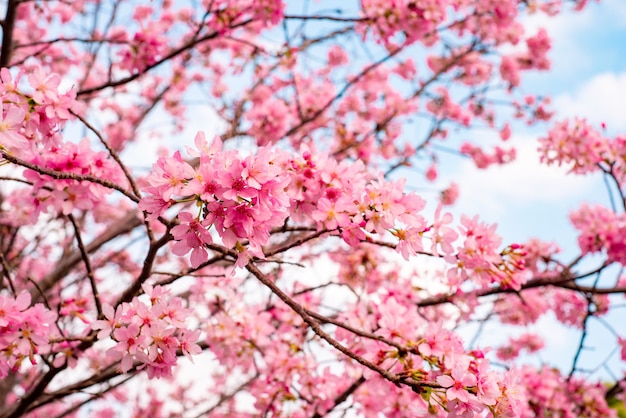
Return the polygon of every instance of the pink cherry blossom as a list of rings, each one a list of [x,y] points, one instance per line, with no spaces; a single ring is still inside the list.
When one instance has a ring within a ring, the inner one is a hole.
[[[462,365],[458,365],[452,370],[451,375],[442,375],[437,377],[437,381],[442,387],[447,388],[446,395],[449,401],[457,399],[461,402],[470,402],[470,396],[466,390],[469,387],[475,386],[477,382],[476,376],[463,369]]]

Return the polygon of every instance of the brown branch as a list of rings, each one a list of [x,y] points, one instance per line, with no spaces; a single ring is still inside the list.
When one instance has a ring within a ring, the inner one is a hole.
[[[100,248],[105,244],[118,237],[131,231],[142,224],[137,212],[133,211],[128,213],[126,217],[118,220],[115,224],[108,228],[101,234],[84,247],[87,253],[92,253]],[[32,289],[31,294],[33,301],[37,300],[48,291],[57,283],[82,260],[81,252],[77,251],[65,256],[58,262],[55,269],[43,278],[38,284],[38,289]]]
[[[83,380],[52,392],[48,393],[39,392],[37,396],[30,399],[26,404],[23,397],[21,404],[21,412],[29,412],[55,401],[63,398],[69,395],[74,394],[87,388],[103,382],[108,381],[122,374],[116,368],[116,363],[106,368],[98,370],[95,374]],[[16,418],[22,415],[5,415],[1,418]],[[131,374],[136,372],[136,369],[131,369],[127,374]]]
[[[0,52],[0,67],[8,67],[10,62],[11,55],[13,48],[13,34],[16,16],[17,7],[19,6],[19,0],[8,0],[5,18],[2,22],[3,35],[2,46]]]
[[[314,121],[327,110],[338,100],[345,95],[350,88],[372,71],[396,55],[404,49],[399,47],[381,59],[367,66],[356,76],[350,79],[338,93],[310,116],[302,120],[296,125],[291,128],[281,137],[284,138],[291,136],[303,127]]]
[[[84,245],[81,235],[80,230],[77,224],[73,215],[69,214],[68,217],[73,227],[78,247],[86,269],[87,274],[90,284],[96,308],[97,309],[98,319],[102,319],[104,317],[103,315],[102,306],[94,274],[89,257]]]
[[[12,177],[8,176],[0,176],[0,180],[5,181],[11,181],[18,182],[32,186],[33,184],[32,182],[22,179]]]
[[[0,261],[3,271],[3,275],[5,279],[6,279],[11,290],[14,295],[17,296],[16,290],[11,276],[10,269],[10,268],[6,259],[4,256],[4,254],[0,252]],[[4,287],[0,285],[1,290]],[[2,280],[0,283],[1,284]]]
[[[5,150],[0,150],[0,155],[6,160],[23,167],[28,168],[37,172],[51,177],[58,180],[66,180],[85,181],[101,185],[107,188],[117,190],[134,202],[138,203],[140,199],[118,185],[108,180],[99,178],[91,175],[81,175],[74,173],[69,173],[45,168],[18,158],[12,155]]]
[[[325,411],[323,415],[317,412],[311,418],[321,418],[324,416],[328,415],[328,413],[334,410],[338,406],[347,400],[349,396],[353,394],[360,386],[366,382],[365,376],[362,376],[354,382],[342,392],[334,399],[333,404],[329,409]]]
[[[151,70],[174,58],[201,43],[218,37],[222,32],[214,32],[199,38],[195,37],[181,46],[173,50],[162,58],[152,64],[147,66],[143,71],[139,72],[115,81],[109,81],[101,85],[81,90],[77,92],[77,97],[88,95],[109,88],[122,86],[137,79]],[[231,26],[230,29],[235,29],[246,25],[252,22],[252,18]]]
[[[366,359],[358,355],[340,343],[322,329],[319,322],[310,315],[304,307],[291,298],[284,292],[271,280],[256,267],[253,263],[249,263],[245,268],[268,288],[303,319],[303,320],[313,331],[317,335],[334,348],[358,363],[376,372],[389,381],[397,385],[405,384],[413,388],[430,387],[440,388],[440,385],[431,382],[419,381],[398,375],[382,368]],[[229,253],[233,257],[237,256],[236,251],[224,249],[224,251]]]
[[[98,38],[91,38],[69,37],[61,37],[52,39],[35,41],[27,44],[20,44],[15,46],[14,51],[23,48],[27,48],[41,46],[47,46],[58,43],[68,43],[73,42],[87,44],[100,44],[104,43],[115,44],[127,44],[127,41],[118,40],[114,39]]]
[[[121,160],[118,154],[112,149],[108,143],[102,136],[98,130],[85,119],[81,116],[72,111],[69,112],[82,122],[90,131],[94,133],[99,140],[102,145],[106,148],[109,154],[116,162],[120,168],[123,172],[135,196],[139,199],[142,197],[137,186],[133,178],[125,165]]]
[[[578,369],[577,367],[578,361],[582,352],[586,338],[588,334],[588,327],[589,319],[594,315],[592,293],[588,293],[584,296],[586,297],[587,307],[585,315],[582,326],[582,331],[577,350],[575,354],[570,372],[568,375],[567,379],[568,383]],[[601,271],[597,273],[592,287],[595,289],[600,279],[601,275]]]
[[[122,303],[131,301],[134,296],[137,295],[140,290],[143,283],[151,276],[153,263],[160,248],[173,239],[168,230],[160,239],[155,242],[151,243],[143,263],[143,268],[139,275],[118,299],[114,306],[117,306]]]
[[[266,257],[270,257],[275,255],[286,251],[294,247],[299,246],[307,242],[315,239],[327,233],[333,232],[325,229],[323,229],[308,235],[304,234],[297,238],[293,240],[289,240],[285,243],[276,247],[269,249],[264,253]]]
[[[118,366],[120,362],[119,360],[101,369],[95,370],[93,375],[82,380],[68,385],[52,392],[44,393],[39,393],[40,398],[35,398],[23,407],[23,411],[26,412],[32,411],[45,405],[64,398],[88,388],[102,383],[107,382],[116,377],[123,375],[134,375],[143,370],[137,368],[144,364],[140,362],[135,362],[130,370],[125,373],[121,373]],[[198,344],[202,350],[208,349],[208,345],[202,342]],[[20,415],[2,415],[0,418],[18,417]],[[181,357],[184,355],[180,349],[176,353],[177,357]],[[93,343],[84,346],[89,348]],[[55,370],[60,371],[63,369],[52,369]]]
[[[459,294],[444,294],[426,298],[419,301],[416,305],[420,307],[432,306],[447,303],[452,303],[460,297],[472,296],[477,297],[482,297],[496,294],[511,293],[518,293],[524,290],[533,288],[551,286],[568,288],[572,290],[581,290],[581,288],[575,284],[575,280],[587,277],[596,274],[606,268],[608,264],[604,264],[594,270],[574,277],[569,271],[569,268],[556,277],[541,277],[532,279],[523,284],[519,291],[514,289],[498,286],[478,290],[470,291]]]
[[[395,348],[400,352],[416,352],[414,348],[407,348],[395,342],[385,338],[382,336],[374,334],[355,328],[335,319],[325,316],[307,309],[305,309],[309,315],[322,323],[326,323],[331,324],[344,329],[356,335],[376,341],[379,341],[384,343]]]
[[[78,410],[82,407],[96,399],[102,398],[106,393],[123,385],[136,376],[138,374],[133,374],[128,376],[122,380],[114,384],[110,384],[103,389],[96,393],[90,395],[87,399],[72,406],[55,417],[56,418],[62,418]]]
[[[602,294],[607,294],[626,293],[626,286],[616,286],[608,288],[597,288],[589,286],[580,286],[575,283],[567,282],[563,282],[565,283],[554,284],[554,286],[559,287],[570,290],[574,290],[578,291],[582,293],[595,294],[597,295]]]
[[[285,15],[283,19],[290,20],[322,20],[342,22],[350,23],[357,22],[368,22],[374,19],[367,17],[339,17],[335,16],[313,15],[309,16],[303,15]]]
[[[25,412],[33,409],[32,406],[37,399],[41,396],[48,385],[59,372],[63,370],[66,366],[59,368],[52,368],[44,375],[39,380],[32,388],[29,392],[20,398],[20,401],[13,404],[11,408],[4,414],[0,416],[0,418],[15,418],[22,417]]]
[[[626,383],[626,377],[619,381],[618,381],[612,386],[608,389],[605,395],[605,399],[608,400],[615,397],[624,391],[622,384],[622,383]]]
[[[260,376],[258,372],[251,377],[247,380],[241,384],[230,393],[224,393],[220,394],[219,398],[216,404],[210,407],[196,416],[196,418],[204,417],[213,412],[225,402],[229,401],[233,398],[240,392],[251,384]]]
[[[119,156],[103,137],[97,129],[81,116],[72,111],[70,112],[76,117],[91,131],[95,134],[101,143],[107,150],[109,154],[116,162],[124,174],[135,196],[139,199],[141,199],[141,194],[130,172]],[[150,242],[154,241],[153,231],[144,213],[144,223]]]

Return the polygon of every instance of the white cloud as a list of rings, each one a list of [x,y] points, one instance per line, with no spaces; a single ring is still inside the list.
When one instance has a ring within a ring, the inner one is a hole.
[[[598,74],[579,87],[575,92],[564,94],[555,98],[553,107],[557,112],[558,117],[571,117],[576,116],[585,118],[597,126],[602,122],[607,123],[607,128],[611,131],[617,130],[621,132],[626,131],[626,71],[620,74],[608,73]]]
[[[460,166],[460,170],[453,174],[450,180],[459,183],[461,194],[457,209],[462,213],[480,213],[481,217],[495,221],[506,215],[513,215],[519,206],[534,204],[539,205],[568,199],[587,194],[596,180],[590,177],[567,175],[567,169],[562,167],[546,166],[539,162],[539,155],[537,151],[538,143],[535,137],[527,136],[515,136],[505,145],[515,147],[517,151],[517,157],[515,161],[505,166],[493,166],[486,170],[477,170],[472,161],[464,161]]]

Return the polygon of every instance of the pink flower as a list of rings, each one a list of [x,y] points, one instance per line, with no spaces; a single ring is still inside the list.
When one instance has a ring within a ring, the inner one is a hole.
[[[149,196],[143,197],[140,201],[138,205],[139,209],[144,211],[150,214],[145,218],[149,221],[153,221],[165,213],[166,210],[171,206],[172,202],[170,201],[166,201],[162,198],[158,196],[154,195],[155,196]],[[148,188],[145,190],[151,190],[158,193],[157,188]]]
[[[346,226],[351,222],[348,214],[344,211],[350,209],[349,203],[345,198],[341,200],[341,198],[334,202],[326,198],[322,198],[318,201],[317,208],[311,215],[313,219],[323,224],[326,229],[333,230],[337,228]]]
[[[215,172],[218,180],[223,189],[219,191],[217,195],[220,199],[236,201],[240,198],[249,199],[257,196],[258,192],[254,187],[250,187],[247,180],[243,178],[244,167],[242,163],[239,159],[233,159],[226,170],[222,170]]]
[[[452,182],[448,188],[442,191],[441,196],[441,204],[445,206],[449,206],[455,203],[459,196],[459,188],[458,183]]]
[[[29,84],[34,88],[33,99],[39,104],[43,104],[51,102],[56,102],[58,99],[58,88],[61,82],[61,77],[57,74],[46,73],[40,65],[32,71],[28,77]]]
[[[407,260],[418,253],[423,251],[422,233],[423,231],[417,228],[410,228],[406,229],[396,229],[393,233],[399,240],[396,248],[399,253]]]
[[[196,343],[200,335],[199,329],[194,331],[184,331],[180,334],[179,339],[179,347],[182,353],[193,363],[192,355],[200,354],[202,351],[201,347]]]
[[[511,136],[511,131],[510,124],[508,123],[506,123],[500,131],[499,134],[501,139],[504,141],[508,140]]]
[[[124,373],[131,369],[133,365],[134,356],[144,348],[143,344],[146,339],[144,336],[139,334],[141,328],[136,324],[132,324],[127,327],[117,328],[113,334],[114,339],[118,341],[118,344],[107,351],[107,355],[121,358],[120,370]]]
[[[431,229],[431,252],[434,254],[440,254],[439,247],[444,256],[450,256],[454,251],[452,244],[458,237],[458,234],[451,228],[445,225],[452,223],[453,218],[451,214],[446,212],[441,216],[442,207],[440,204],[435,212],[435,218],[434,223]]]
[[[426,171],[425,176],[427,180],[432,182],[436,180],[438,176],[437,167],[435,163],[434,163],[430,165]]]
[[[92,323],[91,328],[95,330],[101,329],[97,336],[98,339],[103,339],[107,337],[117,328],[121,327],[122,308],[118,307],[115,313],[112,306],[108,304],[103,304],[102,309],[104,315],[107,320],[97,320]]]
[[[449,401],[456,399],[466,403],[470,401],[470,397],[467,389],[476,385],[477,381],[476,376],[464,368],[460,365],[458,365],[453,368],[451,375],[442,375],[437,377],[437,381],[442,387],[447,388],[446,395]]]
[[[143,328],[147,341],[147,345],[150,346],[149,355],[153,362],[158,352],[164,353],[162,352],[174,353],[178,345],[178,341],[174,335],[176,328],[170,326],[161,320],[152,324],[148,327]]]
[[[145,337],[140,334],[140,326],[136,324],[132,324],[126,327],[121,327],[115,330],[113,334],[118,343],[114,349],[115,351],[122,352],[127,352],[130,354],[135,354],[145,339]]]
[[[171,233],[174,238],[177,242],[172,247],[172,252],[177,255],[181,256],[186,254],[190,251],[192,251],[190,262],[192,267],[196,268],[208,259],[208,254],[203,244],[212,243],[212,238],[206,227],[210,225],[206,220],[201,222],[194,218],[192,214],[188,212],[180,212],[178,217],[181,222],[180,224],[172,228]]]
[[[28,141],[20,132],[26,113],[21,107],[14,105],[9,105],[8,110],[4,109],[6,105],[0,99],[0,146],[10,150],[25,150],[29,145]]]
[[[146,180],[153,186],[157,188],[160,198],[168,202],[173,195],[180,195],[189,180],[195,177],[194,169],[187,163],[182,158],[179,152],[176,152],[172,158],[160,158],[153,167],[153,170]]]
[[[0,294],[0,327],[6,327],[11,323],[23,320],[24,316],[23,312],[27,309],[31,302],[31,297],[29,293],[25,292],[20,294],[13,300]]]

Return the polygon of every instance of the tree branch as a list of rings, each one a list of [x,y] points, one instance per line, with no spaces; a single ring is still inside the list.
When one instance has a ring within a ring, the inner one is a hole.
[[[107,188],[116,190],[137,204],[140,199],[118,185],[108,180],[99,178],[91,175],[83,175],[59,171],[45,168],[18,158],[12,155],[7,150],[0,150],[0,155],[6,160],[23,167],[28,168],[41,174],[47,175],[58,180],[66,180],[85,181],[101,185]]]
[[[9,65],[13,47],[13,33],[16,16],[17,7],[19,6],[19,0],[8,0],[5,18],[2,22],[3,35],[2,46],[0,52],[0,67],[8,67]]]
[[[168,54],[154,63],[148,66],[142,71],[115,81],[110,81],[101,85],[81,90],[77,92],[77,97],[88,95],[108,88],[121,86],[131,82],[139,78],[151,70],[176,57],[186,51],[203,42],[214,39],[223,34],[222,32],[214,32],[200,38],[194,38],[181,46],[173,50]],[[230,26],[230,29],[235,29],[247,25],[253,21],[249,19],[240,23]]]
[[[98,319],[102,319],[103,315],[102,306],[94,274],[88,254],[83,243],[79,227],[78,226],[73,215],[69,214],[68,217],[73,227],[78,247],[85,266],[92,291],[93,296],[95,305],[97,310]]]

